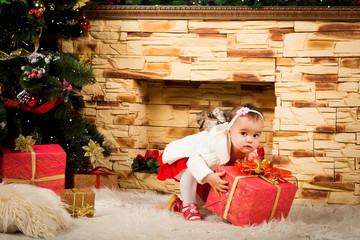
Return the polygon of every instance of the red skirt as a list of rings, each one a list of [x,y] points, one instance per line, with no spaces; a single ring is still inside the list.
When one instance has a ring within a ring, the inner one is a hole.
[[[175,179],[175,175],[176,176],[183,170],[187,168],[187,162],[188,158],[183,158],[178,160],[171,164],[164,164],[162,160],[162,157],[163,153],[158,157],[157,161],[158,159],[160,166],[158,174],[157,179],[163,181],[169,178],[179,181],[178,179]],[[210,185],[206,183],[204,184],[197,184],[197,193],[201,199],[202,199],[205,203],[210,190]]]
[[[169,178],[171,178],[177,180],[174,177],[179,174],[182,170],[187,168],[187,162],[188,158],[183,158],[178,160],[171,164],[163,163],[162,158],[163,153],[161,153],[157,160],[159,161],[160,166],[157,178],[158,180],[162,180],[163,181]]]

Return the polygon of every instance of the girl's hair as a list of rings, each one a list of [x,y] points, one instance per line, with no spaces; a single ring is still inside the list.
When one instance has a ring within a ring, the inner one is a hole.
[[[262,111],[260,109],[249,103],[246,104],[242,105],[240,105],[235,107],[230,111],[229,118],[229,123],[236,115],[236,113],[240,108],[245,107],[249,108],[250,109],[257,111],[263,115]],[[251,111],[247,113],[247,117],[251,119],[257,120],[262,117],[257,113]]]

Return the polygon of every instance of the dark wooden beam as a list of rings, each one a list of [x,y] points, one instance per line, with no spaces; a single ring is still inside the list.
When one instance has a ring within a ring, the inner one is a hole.
[[[268,6],[259,8],[244,6],[125,6],[91,5],[85,11],[85,16],[89,19],[190,19],[235,20],[317,20],[340,21],[360,21],[360,7],[346,7],[306,6],[295,6],[291,7],[287,6],[276,6],[272,7]]]

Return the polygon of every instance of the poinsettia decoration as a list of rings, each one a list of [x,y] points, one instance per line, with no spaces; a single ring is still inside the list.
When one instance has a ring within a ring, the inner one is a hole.
[[[159,155],[159,151],[157,150],[147,150],[145,156],[143,156],[140,154],[138,154],[136,158],[133,161],[132,166],[132,170],[135,171],[146,171],[150,173],[158,173],[160,165],[157,159]]]

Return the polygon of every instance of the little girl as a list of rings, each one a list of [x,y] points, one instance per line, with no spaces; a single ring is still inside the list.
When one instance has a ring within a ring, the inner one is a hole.
[[[203,184],[208,183],[218,195],[220,191],[224,193],[228,190],[228,182],[221,179],[225,172],[213,173],[219,165],[234,165],[235,161],[239,159],[245,159],[257,157],[256,149],[258,148],[264,123],[264,117],[260,110],[250,104],[233,108],[230,113],[230,122],[214,126],[210,131],[204,131],[182,138],[167,145],[164,151],[159,157],[160,168],[158,176],[158,180],[164,180],[170,178],[180,181],[180,185],[181,199],[175,195],[169,200],[168,205],[169,210],[177,211],[183,213],[186,220],[204,220],[203,216],[199,213],[196,198],[197,187],[198,183]]]

